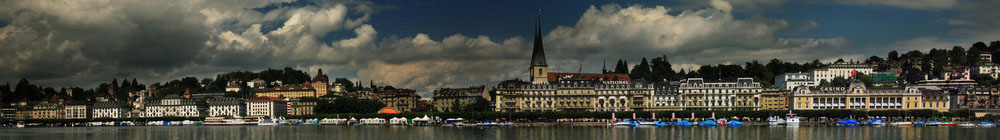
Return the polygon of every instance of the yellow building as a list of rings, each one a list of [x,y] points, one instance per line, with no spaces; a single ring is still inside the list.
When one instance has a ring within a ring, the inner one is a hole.
[[[262,96],[290,98],[315,97],[319,97],[316,93],[316,89],[311,86],[305,85],[296,85],[294,86],[283,86],[259,90],[254,94],[259,97]]]
[[[328,86],[330,82],[329,83],[328,77],[324,74],[322,73],[322,69],[319,69],[317,75],[312,79],[312,83],[310,85],[315,89],[317,96],[323,96],[327,95],[329,91]]]
[[[936,110],[942,112],[947,112],[950,108],[950,101],[948,95],[949,95],[946,90],[933,90],[923,89],[919,91],[921,91],[922,95],[921,102],[919,105],[920,108],[927,109],[931,109]]]
[[[834,109],[848,109],[871,110],[892,110],[915,109],[923,109],[921,102],[922,98],[921,92],[917,88],[911,87],[890,87],[868,88],[861,82],[857,80],[853,80],[847,87],[828,87],[806,88],[796,88],[792,95],[793,103],[792,107],[796,110],[811,110]]]
[[[286,102],[288,103],[290,108],[288,109],[291,110],[287,113],[290,115],[313,115],[314,113],[314,108],[318,102],[314,101],[293,100]]]
[[[683,105],[684,110],[756,110],[760,109],[759,102],[759,95],[763,89],[759,82],[754,82],[752,78],[739,78],[734,82],[707,82],[702,78],[689,78],[681,81],[678,91],[682,96]]]
[[[377,94],[378,100],[386,105],[386,107],[390,107],[395,109],[400,112],[410,112],[417,108],[418,102],[421,97],[414,92],[416,91],[409,89],[390,89],[382,93]]]
[[[467,88],[442,88],[437,90],[433,92],[433,106],[436,111],[442,112],[461,111],[456,109],[461,109],[461,108],[475,103],[478,101],[482,101],[487,102],[490,97],[488,93],[488,88],[484,85],[479,86],[475,86]]]
[[[42,102],[33,106],[31,112],[30,119],[62,119],[64,116],[62,105],[55,103],[44,101],[42,101]]]
[[[791,92],[787,90],[782,90],[774,89],[768,88],[770,89],[764,89],[760,96],[760,100],[761,110],[788,110],[788,96]]]
[[[531,59],[528,73],[530,81],[512,80],[504,81],[498,84],[496,94],[493,98],[495,111],[512,112],[570,111],[625,111],[642,110],[651,106],[650,96],[653,92],[653,85],[638,82],[633,83],[627,74],[585,73],[567,73],[549,72],[545,57],[540,28],[540,24],[536,29]]]

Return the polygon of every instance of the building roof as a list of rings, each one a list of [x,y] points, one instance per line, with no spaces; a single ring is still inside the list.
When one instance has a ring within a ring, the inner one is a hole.
[[[543,45],[542,40],[540,25],[540,17],[537,22],[536,31],[534,39],[533,54],[532,52],[531,66],[547,66],[547,64],[545,58]]]
[[[127,105],[125,103],[114,101],[110,101],[106,102],[95,102],[94,104],[94,108],[99,109],[116,108],[125,108]]]
[[[286,100],[283,100],[276,97],[264,96],[260,96],[258,97],[257,97],[253,99],[249,100],[250,101],[273,101],[286,102]]]
[[[232,105],[239,105],[243,103],[244,101],[243,99],[237,98],[225,97],[223,98],[217,98],[211,99],[207,101],[207,104],[211,106],[215,106]]]
[[[226,88],[240,88],[240,85],[235,82],[230,82],[227,86]]]
[[[378,114],[399,114],[399,112],[395,109],[391,107],[385,107],[381,109],[378,112]]]
[[[560,77],[567,76],[573,76],[573,77],[585,79],[590,80],[595,80],[600,79],[609,80],[616,79],[619,81],[626,81],[630,82],[631,80],[627,74],[610,74],[588,73],[567,73],[553,72],[549,72],[548,75],[548,81],[558,81]]]
[[[259,91],[267,92],[270,91],[311,91],[315,90],[312,86],[306,85],[292,85],[288,86],[281,86],[272,88],[268,88],[260,90]]]
[[[322,69],[319,69],[317,74],[312,80],[312,82],[319,82],[321,81],[325,83],[329,83],[328,77],[324,74],[322,73]]]

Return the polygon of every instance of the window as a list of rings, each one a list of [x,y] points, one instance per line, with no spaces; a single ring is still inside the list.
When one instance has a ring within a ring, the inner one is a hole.
[[[536,70],[539,71],[535,74],[537,75],[541,75],[542,71],[542,69],[540,68]]]

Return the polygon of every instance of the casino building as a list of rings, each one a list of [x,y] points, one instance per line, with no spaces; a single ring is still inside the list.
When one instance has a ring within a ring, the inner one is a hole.
[[[920,89],[913,87],[866,87],[860,80],[853,80],[845,87],[828,87],[806,88],[797,88],[793,92],[792,103],[791,107],[797,110],[813,110],[836,109],[884,110],[919,109],[924,109],[922,102],[923,98]]]

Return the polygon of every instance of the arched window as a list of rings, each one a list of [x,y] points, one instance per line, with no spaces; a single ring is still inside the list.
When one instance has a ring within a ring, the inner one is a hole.
[[[542,73],[542,69],[540,68],[536,70],[539,71],[535,74],[537,75],[541,75]]]

